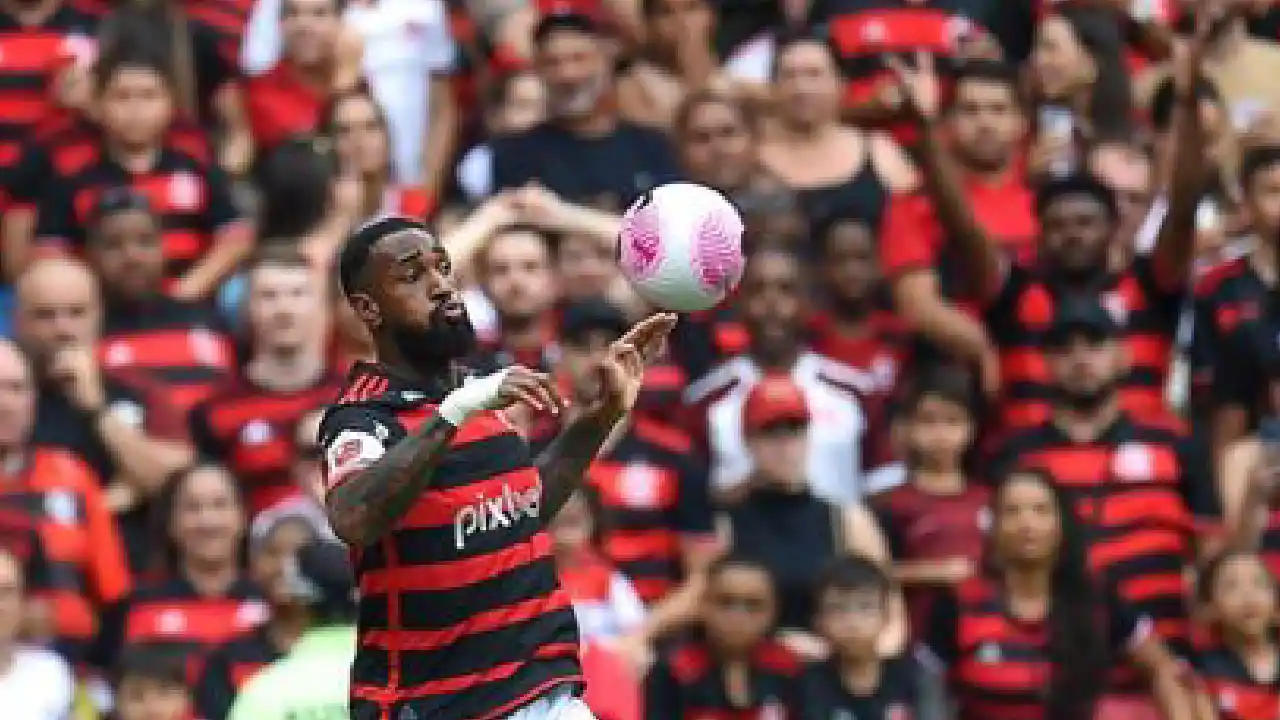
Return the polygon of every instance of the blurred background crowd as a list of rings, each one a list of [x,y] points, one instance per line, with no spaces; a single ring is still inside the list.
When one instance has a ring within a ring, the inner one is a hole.
[[[748,262],[740,288],[718,309],[683,317],[663,361],[649,371],[639,407],[591,469],[587,487],[551,524],[557,558],[584,632],[588,701],[602,720],[1020,718],[1143,718],[1191,704],[1200,718],[1280,719],[1280,666],[1273,573],[1280,571],[1280,10],[1266,0],[61,0],[0,0],[0,358],[0,715],[7,719],[275,720],[255,703],[306,687],[308,674],[264,671],[298,659],[349,663],[352,583],[323,516],[318,417],[370,345],[335,283],[331,261],[349,231],[388,212],[428,220],[449,252],[481,339],[477,370],[519,363],[552,372],[570,397],[590,393],[590,362],[647,309],[615,268],[620,212],[653,185],[684,178],[722,190],[746,218]],[[512,419],[536,447],[556,433],[554,419],[513,410]]]

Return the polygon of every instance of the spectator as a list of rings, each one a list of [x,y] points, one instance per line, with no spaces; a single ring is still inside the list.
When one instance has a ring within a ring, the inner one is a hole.
[[[1198,581],[1198,598],[1214,631],[1214,644],[1197,652],[1195,667],[1204,684],[1196,699],[1200,706],[1201,716],[1240,719],[1267,717],[1280,701],[1280,695],[1274,682],[1280,662],[1280,650],[1275,639],[1277,599],[1276,580],[1258,556],[1248,551],[1234,551],[1216,557],[1204,569]]]
[[[687,625],[696,615],[698,601],[705,586],[705,571],[721,549],[715,537],[705,461],[696,455],[690,438],[678,429],[637,414],[621,423],[588,471],[587,484],[597,492],[607,515],[601,533],[605,555],[628,577],[651,610],[649,619],[624,649],[634,658],[646,655],[648,646]],[[617,308],[601,300],[568,303],[563,312],[561,355],[557,369],[575,404],[590,402],[596,391],[596,379],[590,372],[606,351],[628,328],[627,320]]]
[[[11,718],[25,720],[63,720],[70,713],[74,692],[73,678],[69,667],[60,656],[49,650],[19,643],[18,636],[23,624],[26,591],[21,560],[7,549],[0,547],[0,661],[0,704]]]
[[[763,565],[742,558],[730,557],[717,561],[709,570],[707,594],[703,603],[701,634],[661,655],[645,680],[645,717],[649,720],[692,720],[710,714],[730,712],[758,712],[760,717],[787,717],[797,712],[797,681],[802,669],[801,660],[771,638],[777,600],[771,576]]]
[[[874,228],[858,218],[834,218],[831,222],[815,227],[814,232],[818,252],[813,272],[821,282],[820,296],[824,306],[809,321],[814,351],[861,372],[869,380],[867,399],[882,406],[893,394],[899,379],[906,353],[904,329],[899,318],[886,307],[885,287],[880,270]]]
[[[162,219],[166,278],[173,283],[169,289],[175,297],[187,300],[207,299],[249,250],[253,238],[235,206],[226,177],[165,139],[173,116],[172,82],[156,50],[136,46],[100,60],[96,68],[103,135],[90,158],[70,166],[54,167],[39,209],[38,241],[78,252],[83,248],[96,196],[117,186],[132,186],[147,196]]]
[[[1116,201],[1118,218],[1113,240],[1113,264],[1128,262],[1137,253],[1145,255],[1150,253],[1158,237],[1142,238],[1143,225],[1150,213],[1156,190],[1153,160],[1146,150],[1127,140],[1117,140],[1095,144],[1087,152],[1084,165],[1087,172],[1095,177],[1110,190]]]
[[[308,263],[294,253],[262,254],[247,271],[247,314],[251,337],[247,360],[241,373],[191,414],[191,435],[202,456],[226,464],[242,485],[251,515],[299,492],[291,473],[296,426],[304,416],[335,398],[339,390],[339,379],[329,369],[325,349],[327,327],[323,299],[324,291]]]
[[[1276,454],[1280,446],[1280,424],[1273,409],[1260,424],[1258,431],[1235,441],[1224,452],[1218,479],[1224,529],[1233,546],[1257,551],[1274,574],[1280,570],[1280,513],[1273,512],[1280,478],[1280,457]],[[1271,403],[1275,404],[1280,376],[1280,363],[1272,363],[1268,375],[1268,392]]]
[[[659,132],[641,128],[619,119],[612,103],[613,75],[604,40],[595,22],[584,15],[550,15],[541,21],[535,33],[535,68],[546,86],[550,119],[525,132],[493,140],[494,184],[498,189],[519,187],[535,179],[566,200],[620,208],[653,186],[676,179],[678,172],[667,140]]]
[[[186,677],[185,660],[182,655],[165,648],[142,647],[129,649],[122,657],[115,671],[115,715],[118,720],[189,720],[192,710],[192,698]]]
[[[236,360],[234,344],[209,306],[175,300],[163,294],[164,258],[160,224],[145,195],[128,188],[113,188],[99,196],[88,234],[87,259],[101,282],[104,299],[103,337],[98,350],[105,372],[126,382],[131,372],[141,376],[141,382],[160,386],[166,402],[184,417],[194,405],[208,397],[234,370]]]
[[[326,717],[347,712],[350,669],[354,655],[356,610],[354,581],[346,550],[339,545],[326,542],[314,542],[299,549],[295,561],[285,566],[289,580],[307,599],[312,621],[287,656],[268,666],[252,679],[237,698],[229,715],[229,720],[285,720],[298,717]]]
[[[640,4],[648,31],[642,54],[631,63],[618,82],[619,105],[624,115],[635,122],[664,129],[670,126],[678,108],[689,90],[713,84],[728,85],[728,80],[721,73],[713,42],[716,20],[716,11],[711,0],[643,0]]]
[[[889,137],[844,125],[840,121],[841,75],[833,49],[823,41],[803,36],[781,42],[775,62],[774,80],[779,99],[777,126],[759,147],[762,165],[799,194],[804,213],[810,223],[823,224],[837,217],[854,217],[875,229],[880,223],[882,210],[888,193],[910,191],[919,182],[910,160]]]
[[[801,702],[803,710],[799,717],[805,720],[824,720],[844,714],[854,717],[922,717],[919,678],[922,671],[910,655],[883,660],[879,652],[879,642],[889,623],[893,581],[875,563],[859,557],[840,557],[830,564],[816,586],[817,628],[832,649],[831,658],[808,667],[801,681]]]
[[[386,115],[372,95],[358,90],[332,98],[319,124],[323,133],[333,140],[340,180],[355,184],[358,211],[354,219],[360,222],[382,214],[392,214],[424,219],[433,212],[436,198],[427,195],[420,186],[395,182],[391,170],[391,148]],[[335,188],[335,196],[352,190],[345,188]]]
[[[985,322],[1000,353],[1000,381],[1004,387],[999,422],[1004,429],[1034,425],[1047,417],[1044,359],[1038,352],[1055,305],[1070,298],[1104,292],[1102,300],[1123,326],[1133,368],[1124,384],[1126,407],[1145,413],[1162,413],[1165,381],[1193,257],[1195,211],[1202,182],[1202,167],[1187,154],[1179,156],[1170,211],[1151,257],[1140,257],[1114,273],[1108,262],[1119,215],[1114,195],[1091,175],[1069,175],[1049,181],[1039,191],[1036,208],[1042,228],[1043,248],[1035,265],[1006,264],[996,242],[966,206],[951,160],[933,143],[929,162],[939,195],[940,215],[957,241],[984,309]],[[904,75],[909,105],[928,125],[937,113],[937,82],[929,66]],[[1180,148],[1195,147],[1201,137],[1195,101],[1188,88],[1180,107]],[[1190,51],[1187,76],[1194,78],[1201,50]],[[983,361],[982,354],[968,359]]]
[[[876,454],[863,447],[869,422],[860,399],[867,387],[864,378],[856,371],[809,351],[803,343],[803,266],[792,252],[775,248],[761,248],[751,255],[735,303],[751,340],[748,352],[726,361],[686,389],[684,399],[697,412],[696,430],[704,439],[710,454],[712,486],[721,493],[740,486],[748,479],[753,465],[742,433],[743,404],[750,390],[764,373],[788,373],[802,389],[811,414],[824,418],[810,435],[806,465],[810,489],[817,497],[839,504],[849,503],[861,496],[863,471]]]
[[[497,314],[498,325],[492,338],[482,342],[480,368],[499,368],[514,364],[548,370],[555,361],[557,350],[555,342],[555,321],[551,313],[557,298],[552,268],[551,252],[547,238],[535,229],[513,227],[498,232],[490,238],[477,256],[475,264],[476,277]]]
[[[157,579],[139,585],[126,599],[109,609],[95,654],[99,666],[110,668],[126,649],[137,646],[154,646],[180,652],[186,659],[186,681],[195,682],[209,653],[221,644],[252,631],[267,620],[268,611],[258,589],[240,569],[244,535],[244,508],[234,478],[222,467],[201,464],[179,475],[165,488],[157,509],[163,536]]]
[[[1241,160],[1241,183],[1244,194],[1244,206],[1252,226],[1252,244],[1247,253],[1207,272],[1196,288],[1196,340],[1208,355],[1202,363],[1209,365],[1213,407],[1212,430],[1215,455],[1222,453],[1231,443],[1245,435],[1267,411],[1270,394],[1257,392],[1265,383],[1266,368],[1276,355],[1273,313],[1267,310],[1276,279],[1271,271],[1276,253],[1276,238],[1280,236],[1280,146],[1263,146],[1247,150]]]
[[[545,89],[540,78],[532,72],[517,72],[498,77],[493,84],[494,88],[483,109],[486,134],[490,137],[522,133],[543,122],[547,114]],[[486,141],[472,146],[459,160],[456,180],[468,203],[477,203],[492,194],[494,187],[492,145]]]
[[[266,73],[252,77],[246,82],[246,109],[254,141],[260,152],[271,150],[293,136],[310,134],[317,128],[325,104],[337,95],[356,88],[361,79],[360,65],[362,53],[359,41],[342,30],[339,0],[283,0],[279,5],[279,21],[283,42],[283,54]]]
[[[560,581],[573,602],[582,642],[607,645],[639,630],[644,623],[645,607],[630,580],[613,566],[603,553],[603,511],[598,492],[589,488],[576,492],[549,525]]]
[[[331,255],[343,236],[358,220],[355,200],[350,193],[339,192],[337,166],[327,140],[318,142],[308,137],[286,141],[262,157],[258,170],[261,205],[259,212],[261,235],[265,246],[294,245],[307,255],[316,267],[323,268],[331,261]]]
[[[972,451],[978,424],[973,393],[965,376],[940,370],[920,372],[901,401],[895,429],[904,463],[906,484],[870,498],[869,503],[894,561],[894,577],[903,587],[912,627],[918,631],[926,626],[931,598],[939,588],[953,587],[972,576],[980,565],[990,519],[988,489],[967,474],[966,459]]]
[[[1113,15],[1103,9],[1065,5],[1056,7],[1038,23],[1030,63],[1037,103],[1067,114],[1070,124],[1065,134],[1046,124],[1049,119],[1043,112],[1039,115],[1038,143],[1030,158],[1033,165],[1047,165],[1061,160],[1074,161],[1078,168],[1082,159],[1078,142],[1125,136],[1130,127],[1132,94],[1123,55],[1124,39]]]
[[[1168,420],[1146,420],[1122,407],[1117,383],[1125,366],[1119,327],[1095,299],[1086,298],[1062,304],[1046,341],[1054,402],[1050,418],[1012,435],[1000,446],[991,462],[991,474],[998,477],[1011,468],[1035,468],[1049,473],[1090,531],[1089,563],[1112,582],[1121,598],[1152,621],[1154,633],[1184,652],[1190,639],[1190,622],[1184,600],[1183,569],[1195,560],[1197,539],[1192,530],[1198,522],[1211,523],[1216,511],[1209,462],[1203,450]],[[1120,667],[1111,679],[1110,692],[1131,698],[1142,695],[1144,686],[1132,667]]]
[[[49,563],[48,576],[39,595],[51,614],[51,631],[61,653],[72,661],[84,661],[90,642],[99,628],[97,607],[120,600],[130,589],[130,575],[121,538],[100,486],[100,478],[83,461],[61,449],[34,445],[31,438],[38,392],[27,359],[7,340],[0,345],[0,453],[3,460],[3,478],[0,482],[0,506],[13,507],[29,518]]]
[[[1048,474],[1020,471],[1004,477],[993,492],[992,569],[970,579],[955,591],[938,597],[925,637],[930,659],[950,668],[950,681],[960,717],[999,719],[1031,715],[1056,719],[1093,717],[1095,705],[1100,717],[1130,717],[1122,706],[1097,702],[1110,657],[1126,656],[1150,679],[1154,695],[1165,717],[1189,717],[1190,706],[1175,660],[1153,629],[1151,619],[1139,616],[1097,588],[1086,563],[1085,532],[1068,499]]]
[[[875,525],[863,506],[855,505],[845,508],[814,496],[812,476],[805,476],[808,438],[814,433],[811,413],[801,388],[787,375],[765,375],[748,393],[742,411],[742,429],[754,466],[743,495],[732,499],[726,506],[727,528],[734,553],[760,561],[775,579],[778,625],[794,640],[796,632],[807,629],[814,614],[813,588],[823,568],[836,556],[850,550],[881,562],[888,562],[890,556],[882,538],[873,532]],[[900,622],[895,632],[902,634]]]
[[[680,161],[690,180],[712,187],[737,200],[759,174],[760,169],[756,150],[759,139],[758,129],[746,105],[733,96],[708,90],[701,90],[688,94],[676,111],[673,130],[676,138]]]
[[[202,720],[225,720],[237,694],[251,678],[264,667],[285,656],[311,623],[311,614],[305,593],[301,593],[290,572],[291,564],[296,564],[298,550],[322,538],[315,519],[304,514],[280,513],[263,513],[253,524],[250,543],[250,574],[254,583],[262,590],[270,607],[268,620],[249,633],[234,638],[210,653],[195,688],[196,707]]]

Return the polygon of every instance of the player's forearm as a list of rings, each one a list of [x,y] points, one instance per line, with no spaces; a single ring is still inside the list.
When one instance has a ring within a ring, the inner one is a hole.
[[[581,416],[570,423],[544,451],[536,462],[543,485],[543,522],[549,522],[581,485],[588,468],[593,461],[618,420],[590,414]]]
[[[396,444],[374,463],[344,481],[328,493],[326,503],[328,519],[336,534],[352,547],[363,547],[377,540],[389,532],[396,522],[405,515],[420,493],[432,484],[435,469],[447,452],[458,429],[442,417],[436,416],[426,422],[419,431]]]

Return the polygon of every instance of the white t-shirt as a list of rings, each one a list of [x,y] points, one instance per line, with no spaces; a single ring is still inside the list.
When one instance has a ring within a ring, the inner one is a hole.
[[[0,677],[0,715],[7,720],[65,720],[69,718],[74,696],[73,678],[68,665],[55,653],[41,648],[22,646],[17,649],[11,666]]]

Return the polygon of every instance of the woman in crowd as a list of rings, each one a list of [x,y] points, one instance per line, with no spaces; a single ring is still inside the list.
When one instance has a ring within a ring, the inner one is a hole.
[[[641,5],[648,30],[644,55],[633,61],[618,81],[619,102],[624,116],[636,122],[661,128],[668,128],[689,88],[699,88],[723,80],[714,48],[715,11],[709,0],[642,0]]]
[[[918,183],[915,168],[900,147],[886,135],[844,125],[841,120],[843,82],[834,50],[824,41],[803,35],[780,41],[775,61],[774,80],[778,101],[776,119],[759,149],[763,167],[800,194],[800,203],[806,217],[815,225],[837,215],[863,218],[876,228],[890,193],[912,190]]]
[[[243,570],[245,513],[237,482],[224,467],[206,464],[191,468],[169,482],[160,494],[157,510],[162,525],[157,535],[163,538],[161,560],[157,579],[140,585],[104,618],[99,661],[108,668],[125,645],[165,646],[184,653],[190,661],[189,668],[192,678],[199,672],[206,653],[221,644],[249,632],[267,620],[268,610],[258,589]]]
[[[1210,642],[1198,651],[1195,664],[1202,686],[1197,698],[1200,720],[1272,720],[1280,706],[1280,646],[1276,638],[1277,606],[1276,581],[1256,553],[1238,550],[1225,553],[1213,559],[1201,572],[1198,583],[1198,593],[1211,634]]]
[[[927,654],[949,667],[949,677],[960,720],[1079,720],[1093,716],[1113,660],[1125,657],[1150,678],[1153,693],[1167,720],[1191,719],[1191,705],[1176,661],[1154,632],[1150,620],[1139,619],[1099,587],[1086,565],[1083,527],[1053,479],[1040,472],[1020,471],[1004,477],[994,490],[989,568],[935,600],[925,638]],[[1104,707],[1097,717],[1112,717]]]
[[[333,193],[333,203],[345,211],[353,211],[357,223],[378,215],[393,214],[425,219],[432,209],[432,201],[421,188],[393,184],[390,138],[385,114],[372,95],[361,89],[334,97],[321,118],[321,131],[332,141],[337,162],[338,176]]]
[[[798,705],[797,684],[802,668],[799,658],[772,638],[777,601],[772,576],[763,565],[737,555],[720,559],[709,571],[700,627],[696,637],[664,654],[650,671],[645,684],[645,719],[650,720],[695,720],[706,717],[746,717],[773,718],[793,716]]]

